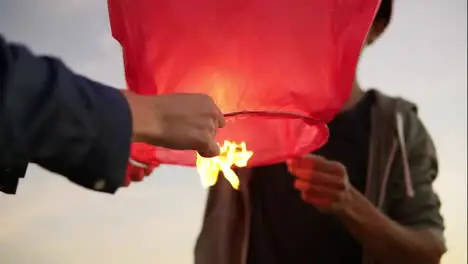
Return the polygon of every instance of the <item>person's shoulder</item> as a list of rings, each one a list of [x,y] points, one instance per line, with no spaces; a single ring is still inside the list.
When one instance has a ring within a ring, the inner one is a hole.
[[[368,91],[372,96],[374,100],[374,104],[381,109],[386,112],[396,113],[397,112],[404,113],[411,112],[417,114],[418,109],[417,104],[405,98],[398,96],[392,96],[385,93],[376,89],[372,89]]]
[[[435,155],[435,148],[430,135],[423,122],[418,115],[418,108],[416,104],[402,97],[388,95],[377,90],[372,90],[368,92],[371,92],[374,98],[374,104],[382,116],[389,117],[393,124],[396,130],[400,129],[406,141],[409,146],[418,146],[417,148],[423,147],[428,150]]]

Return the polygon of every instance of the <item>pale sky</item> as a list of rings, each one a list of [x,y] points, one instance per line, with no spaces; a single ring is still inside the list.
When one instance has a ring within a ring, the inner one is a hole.
[[[160,169],[144,182],[122,191],[113,196],[87,191],[35,166],[30,166],[26,178],[22,180],[17,196],[0,195],[0,264],[68,264],[101,263],[109,264],[150,263],[192,263],[194,242],[199,231],[206,193],[201,187],[198,177],[193,169],[170,167]],[[394,20],[385,36],[366,52],[360,64],[359,78],[366,87],[377,87],[387,93],[403,96],[418,103],[421,117],[435,141],[440,159],[440,173],[436,188],[441,197],[446,224],[449,251],[443,263],[452,264],[467,263],[467,161],[467,34],[467,0],[401,0],[396,3]],[[0,0],[0,32],[10,40],[24,42],[36,52],[59,56],[76,71],[116,87],[125,86],[119,46],[110,36],[106,0]]]

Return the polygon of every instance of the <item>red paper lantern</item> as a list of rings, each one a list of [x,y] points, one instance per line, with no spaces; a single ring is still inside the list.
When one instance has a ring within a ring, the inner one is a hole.
[[[380,0],[138,0],[108,0],[112,33],[122,46],[128,88],[140,94],[194,93],[205,93],[211,96],[226,115],[227,126],[219,130],[217,138],[221,144],[225,139],[238,142],[245,141],[254,154],[249,162],[249,166],[265,165],[283,161],[288,158],[309,153],[324,144],[328,137],[327,124],[343,106],[350,93],[361,48],[379,5]],[[162,163],[194,166],[196,156],[193,151],[176,151],[157,148],[157,159]]]

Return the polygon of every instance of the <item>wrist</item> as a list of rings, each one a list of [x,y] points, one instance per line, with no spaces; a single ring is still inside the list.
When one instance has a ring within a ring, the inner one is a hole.
[[[379,237],[378,233],[386,230],[385,226],[386,218],[366,197],[353,187],[350,188],[349,197],[340,210],[335,213],[336,217],[342,221],[343,223],[355,236],[365,240],[375,236]]]
[[[361,193],[351,186],[348,192],[346,197],[343,201],[341,205],[338,209],[334,211],[334,215],[343,220],[351,220],[355,222],[360,222],[361,218],[359,212],[364,203],[362,201],[363,197],[366,201],[368,199],[364,198]]]
[[[346,224],[350,224],[354,226],[359,226],[368,227],[370,221],[371,215],[373,215],[374,206],[369,202],[367,198],[363,196],[360,192],[353,187],[351,187],[348,193],[348,196],[343,203],[339,210],[335,211],[335,215]]]
[[[137,142],[142,142],[152,144],[157,144],[158,139],[161,138],[162,131],[161,128],[161,122],[158,122],[158,118],[154,118],[157,111],[153,111],[154,105],[152,96],[148,96],[140,95],[128,90],[123,90],[122,93],[126,100],[128,104],[131,113],[132,123],[132,141]]]

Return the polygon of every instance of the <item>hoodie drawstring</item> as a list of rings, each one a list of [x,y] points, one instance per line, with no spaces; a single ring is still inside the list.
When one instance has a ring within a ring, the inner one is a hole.
[[[404,173],[403,174],[406,192],[406,196],[411,199],[415,195],[412,181],[407,151],[406,148],[404,133],[404,122],[402,114],[398,112],[397,114],[396,112],[396,120],[398,140],[400,147]]]

